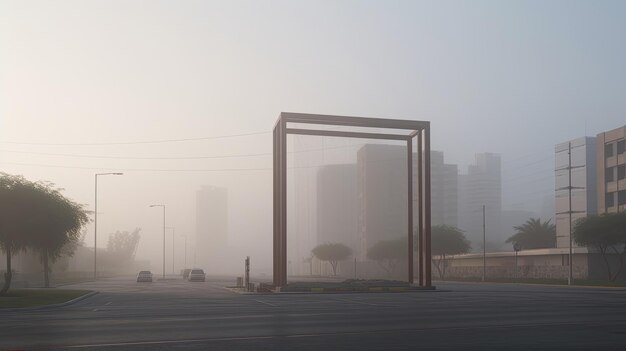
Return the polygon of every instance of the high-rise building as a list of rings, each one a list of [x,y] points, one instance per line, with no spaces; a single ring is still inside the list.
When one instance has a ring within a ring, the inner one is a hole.
[[[432,225],[436,225],[443,224],[451,226],[458,226],[458,166],[453,164],[445,164],[444,159],[444,155],[442,151],[431,151],[431,219]]]
[[[226,248],[228,239],[228,192],[226,188],[210,186],[205,186],[196,192],[196,238],[195,253],[197,262],[201,264],[205,264],[210,261],[211,254],[221,252]]]
[[[358,248],[358,221],[357,212],[358,208],[357,187],[357,179],[356,164],[336,164],[323,166],[318,170],[317,177],[317,244],[332,243],[341,243],[346,245],[354,250]]]
[[[588,215],[597,213],[596,150],[596,137],[582,137],[558,144],[555,148],[555,202],[557,241],[557,247],[562,248],[569,247],[570,239],[570,210],[571,212],[571,225],[575,223],[577,219],[582,218]],[[571,209],[570,204],[570,185],[571,187]],[[571,184],[570,181],[570,171],[571,173]]]
[[[477,250],[482,249],[483,239],[483,206],[485,206],[485,223],[486,241],[493,243],[502,242],[507,234],[502,232],[501,223],[502,201],[501,159],[499,154],[489,153],[476,154],[475,164],[469,166],[467,174],[459,175],[459,228],[466,232],[466,236],[472,243],[472,249]]]
[[[598,134],[596,142],[597,168],[597,204],[599,213],[614,212],[620,212],[626,210],[626,139],[626,126],[604,132]]]
[[[381,144],[368,144],[359,149],[357,156],[357,190],[359,202],[358,220],[362,247],[361,252],[365,251],[379,240],[387,240],[406,236],[407,208],[407,151],[405,146]],[[449,164],[445,164],[443,152],[439,151],[431,151],[431,217],[432,225],[446,224],[452,226],[458,226],[458,166]],[[417,155],[413,154],[413,171],[414,209],[417,209]]]
[[[367,144],[357,151],[357,188],[359,204],[358,216],[359,232],[359,247],[356,252],[360,261],[366,259],[367,250],[379,241],[384,240],[396,239],[407,235],[407,176],[406,147],[396,145],[374,144]]]

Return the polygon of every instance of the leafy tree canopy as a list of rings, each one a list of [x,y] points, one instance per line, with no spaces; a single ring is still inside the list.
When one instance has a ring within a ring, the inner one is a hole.
[[[110,235],[109,237],[107,249],[117,260],[127,262],[125,261],[130,261],[134,258],[135,254],[140,238],[140,228],[136,228],[133,232],[123,231],[116,231],[116,233]]]
[[[312,251],[313,255],[319,259],[323,261],[329,261],[333,269],[333,274],[336,275],[336,271],[338,262],[346,259],[352,254],[352,250],[344,244],[338,243],[327,243],[316,246]]]
[[[44,265],[45,281],[48,286],[49,260],[54,261],[63,254],[67,252],[66,248],[79,241],[82,227],[90,220],[82,206],[65,197],[60,193],[61,189],[55,188],[52,183],[42,182],[31,182],[20,176],[16,176],[0,173],[0,245],[7,257],[7,272],[5,276],[5,284],[0,293],[6,292],[10,286],[11,278],[11,270],[10,259],[13,252],[30,248],[40,253],[40,257]]]
[[[352,253],[351,249],[345,245],[340,243],[327,243],[316,246],[311,252],[319,259],[323,261],[339,261],[347,259]]]
[[[408,244],[406,238],[397,238],[399,239],[383,240],[379,241],[367,250],[367,258],[376,261],[381,268],[389,274],[394,274],[399,263],[408,259]]]
[[[471,248],[470,242],[466,239],[463,231],[453,226],[441,225],[432,226],[431,233],[431,249],[433,255],[450,255],[461,254],[469,252]]]
[[[622,270],[624,265],[624,255],[626,255],[626,213],[622,212],[618,213],[606,213],[599,215],[592,215],[581,219],[576,222],[572,235],[572,239],[579,245],[594,248],[599,251],[604,261],[609,280],[613,281],[618,277]],[[619,266],[613,274],[607,254],[613,254],[619,259]]]
[[[606,213],[599,215],[593,215],[582,218],[576,222],[573,233],[573,239],[578,245],[599,248],[606,247],[626,243],[626,213]]]
[[[367,250],[367,257],[372,260],[378,261],[383,260],[408,258],[407,239],[402,238],[398,238],[400,239],[384,240],[379,241]]]

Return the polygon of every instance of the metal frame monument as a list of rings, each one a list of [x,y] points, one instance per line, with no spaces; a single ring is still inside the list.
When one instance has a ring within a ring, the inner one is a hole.
[[[407,225],[408,249],[408,283],[414,285],[413,228],[413,139],[417,137],[418,237],[418,286],[431,288],[431,229],[430,122],[406,120],[340,116],[281,112],[273,131],[273,282],[275,287],[284,287],[287,282],[287,134],[297,135],[328,136],[351,138],[394,140],[406,141],[407,151],[408,193],[408,221]],[[378,133],[355,131],[323,130],[314,128],[319,125],[364,128],[391,129],[390,133]],[[311,129],[290,128],[289,124],[311,125]]]

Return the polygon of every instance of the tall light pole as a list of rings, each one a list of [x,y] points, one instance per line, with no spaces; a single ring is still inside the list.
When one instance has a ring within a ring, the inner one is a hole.
[[[188,268],[187,267],[187,236],[184,234],[179,235],[184,238],[184,269]]]
[[[95,195],[94,208],[94,280],[98,279],[97,278],[97,221],[98,211],[97,207],[98,191],[98,176],[107,175],[123,175],[123,173],[96,173],[95,176],[95,187],[94,191]]]
[[[483,224],[483,264],[482,281],[484,282],[486,278],[486,234],[485,213],[485,205],[482,206]]]
[[[172,227],[168,226],[167,229],[171,229],[172,231],[172,273],[175,274],[175,227]]]
[[[165,251],[166,239],[165,210],[165,205],[159,204],[154,204],[149,206],[150,207],[162,207],[163,209],[163,268],[162,275],[164,279],[165,277]]]

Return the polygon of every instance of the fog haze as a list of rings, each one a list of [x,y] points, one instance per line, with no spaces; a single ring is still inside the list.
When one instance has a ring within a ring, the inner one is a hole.
[[[0,6],[0,170],[35,180],[50,180],[65,189],[64,194],[92,210],[94,202],[94,172],[125,172],[122,177],[100,177],[98,195],[98,247],[105,247],[109,232],[142,228],[137,258],[150,260],[155,269],[161,265],[162,211],[149,204],[166,204],[166,224],[190,239],[188,261],[193,262],[193,240],[196,230],[196,191],[207,185],[228,188],[228,245],[232,266],[220,267],[221,272],[241,272],[245,256],[251,256],[256,271],[271,274],[272,129],[280,111],[423,120],[431,121],[433,150],[444,151],[446,162],[457,164],[464,173],[476,153],[489,152],[502,154],[502,208],[546,213],[554,196],[554,146],[559,142],[623,126],[626,114],[626,43],[615,39],[626,36],[626,3],[617,1],[492,2],[273,1],[269,2],[83,1],[63,2],[1,1]],[[357,146],[325,150],[323,162],[290,159],[291,162],[343,163],[355,158]],[[93,247],[93,224],[86,233],[85,244]],[[177,268],[183,268],[180,245],[177,251]],[[289,146],[302,142],[293,137]]]

